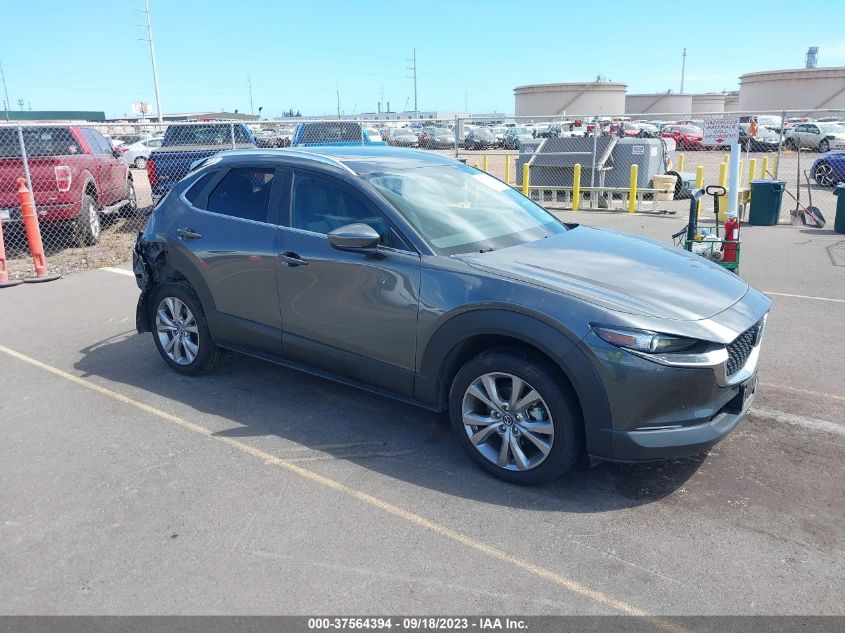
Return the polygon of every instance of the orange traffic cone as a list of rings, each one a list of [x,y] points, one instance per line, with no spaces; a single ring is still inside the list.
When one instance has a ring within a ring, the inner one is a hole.
[[[19,187],[18,193],[21,205],[21,211],[29,245],[35,266],[36,276],[24,279],[28,283],[46,282],[58,279],[62,276],[58,274],[48,274],[38,220],[32,195],[26,186],[26,180],[22,177],[17,179]]]

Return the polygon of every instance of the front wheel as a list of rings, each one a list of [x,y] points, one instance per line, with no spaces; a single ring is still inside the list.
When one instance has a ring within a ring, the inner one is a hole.
[[[832,166],[825,162],[823,162],[817,165],[813,173],[813,177],[817,183],[819,185],[823,187],[831,187],[835,184],[835,180]]]
[[[576,463],[582,447],[580,432],[581,416],[575,395],[562,382],[559,372],[546,360],[516,351],[503,349],[485,352],[471,360],[459,371],[452,384],[449,401],[450,420],[462,446],[473,461],[490,474],[512,483],[530,485],[540,484],[557,478]]]
[[[197,375],[210,371],[219,359],[220,351],[212,339],[201,302],[187,282],[172,282],[161,285],[155,292],[151,304],[153,312],[150,321],[153,325],[153,336],[157,349],[166,363],[177,372],[188,375]]]

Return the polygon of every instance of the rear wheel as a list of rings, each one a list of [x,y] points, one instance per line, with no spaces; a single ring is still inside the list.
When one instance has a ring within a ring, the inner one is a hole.
[[[138,209],[137,202],[137,196],[133,180],[128,177],[125,189],[125,194],[126,204],[121,209],[121,214],[127,217],[134,217],[137,213]]]
[[[146,169],[147,163],[147,159],[143,156],[137,156],[134,161],[134,166],[138,169],[142,169],[140,170]]]
[[[82,206],[80,214],[77,220],[77,229],[81,244],[85,246],[92,246],[97,244],[100,240],[101,230],[100,216],[95,198],[88,194],[84,194],[82,201]]]
[[[819,152],[824,153],[829,151],[830,147],[830,145],[828,139],[822,139],[819,144],[818,148]]]
[[[202,305],[188,282],[171,282],[162,285],[155,291],[151,305],[154,311],[150,320],[153,326],[153,335],[156,346],[165,362],[177,372],[188,375],[197,375],[210,371],[219,359],[220,351],[211,337]]]
[[[793,151],[797,150],[797,144],[794,139],[791,138],[786,140],[784,143],[785,148],[789,150]]]
[[[449,407],[452,426],[462,446],[473,461],[490,474],[511,483],[531,485],[553,480],[575,464],[581,452],[580,433],[581,417],[575,396],[568,388],[561,386],[560,375],[549,362],[514,350],[501,349],[483,353],[466,363],[454,379],[450,392]]]
[[[821,162],[816,167],[812,175],[817,184],[823,187],[832,187],[835,183],[835,179],[832,166],[826,162]]]

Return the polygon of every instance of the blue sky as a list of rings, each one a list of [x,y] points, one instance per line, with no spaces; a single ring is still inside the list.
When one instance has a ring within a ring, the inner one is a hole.
[[[250,112],[247,76],[252,78],[254,107],[263,106],[263,115],[272,117],[291,107],[305,114],[335,113],[339,90],[342,111],[347,114],[376,110],[382,89],[393,110],[413,109],[413,85],[408,68],[414,46],[417,51],[419,108],[479,112],[513,112],[513,88],[520,84],[593,80],[598,75],[628,84],[630,92],[679,90],[682,48],[687,47],[686,91],[734,90],[742,72],[802,67],[807,46],[820,46],[820,66],[845,65],[845,39],[833,29],[788,28],[796,3],[770,0],[765,3],[716,0],[682,6],[675,1],[606,1],[593,5],[555,0],[521,3],[510,0],[465,1],[277,0],[150,0],[164,112],[235,110]],[[155,101],[141,0],[77,0],[73,2],[8,0],[15,8],[4,12],[0,52],[13,109],[22,98],[26,108],[103,110],[115,118],[129,112],[132,101]],[[841,0],[817,0],[813,7],[814,16],[841,16]]]

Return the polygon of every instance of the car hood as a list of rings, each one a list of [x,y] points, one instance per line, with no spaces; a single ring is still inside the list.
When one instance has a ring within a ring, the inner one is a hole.
[[[651,240],[606,230],[579,226],[564,233],[540,240],[491,252],[459,256],[470,266],[509,278],[541,286],[560,293],[576,297],[610,310],[654,318],[690,321],[705,319],[725,310],[741,299],[750,288],[744,281],[717,265],[687,251]]]

